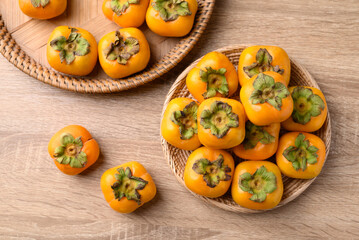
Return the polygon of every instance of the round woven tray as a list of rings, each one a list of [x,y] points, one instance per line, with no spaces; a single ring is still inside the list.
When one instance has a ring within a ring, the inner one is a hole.
[[[179,149],[169,144],[161,137],[162,148],[167,159],[169,165],[177,179],[184,187],[185,185],[183,175],[187,159],[191,152]],[[284,191],[282,199],[277,208],[286,204],[300,195],[315,179],[306,180],[294,179],[283,176]],[[186,87],[186,77],[189,71],[197,64],[200,59],[198,59],[187,68],[184,71],[177,79],[172,86],[167,96],[163,107],[162,116],[168,104],[172,99],[180,97],[185,97],[194,99]],[[234,202],[229,191],[224,196],[213,199],[201,196],[192,192],[192,194],[206,202],[229,211],[247,213],[252,213],[263,212],[263,210],[253,210],[241,207]],[[318,85],[311,75],[301,65],[291,58],[291,76],[290,85],[302,85],[315,87],[319,89]],[[321,129],[314,133],[322,139],[326,146],[326,159],[330,150],[331,130],[329,112],[328,113],[327,119]],[[245,46],[230,46],[216,50],[226,55],[236,67],[238,64],[239,57]],[[234,96],[238,99],[238,95]],[[273,160],[273,158],[268,160]]]
[[[196,15],[194,27],[187,36],[179,40],[177,44],[166,54],[162,58],[155,62],[149,64],[146,69],[136,74],[124,79],[119,79],[88,77],[75,77],[62,74],[38,63],[21,49],[7,29],[4,21],[0,12],[0,52],[5,58],[19,69],[29,75],[41,81],[56,87],[72,91],[86,93],[103,93],[118,92],[139,86],[149,82],[161,76],[170,70],[182,60],[194,46],[205,29],[214,8],[215,0],[197,0],[198,4],[198,11]]]

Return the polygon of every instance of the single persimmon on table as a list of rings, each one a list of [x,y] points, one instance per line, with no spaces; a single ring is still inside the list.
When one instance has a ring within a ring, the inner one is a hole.
[[[71,175],[76,175],[82,172],[88,168],[96,162],[98,158],[100,153],[100,149],[98,144],[96,140],[92,138],[91,134],[84,127],[77,125],[69,125],[60,130],[54,134],[50,141],[48,145],[48,151],[55,164],[59,170],[66,174]]]

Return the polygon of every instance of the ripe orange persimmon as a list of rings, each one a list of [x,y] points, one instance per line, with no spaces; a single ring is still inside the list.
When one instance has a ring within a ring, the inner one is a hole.
[[[122,28],[117,31],[111,32],[102,37],[98,45],[99,59],[101,66],[107,75],[113,78],[122,78],[138,72],[144,69],[148,64],[150,57],[150,48],[145,36],[138,28]]]
[[[156,194],[156,186],[151,176],[139,162],[131,161],[107,170],[101,177],[101,188],[105,199],[112,209],[121,213],[130,213],[140,207],[145,203],[148,202],[154,198]]]
[[[145,19],[147,8],[148,8],[149,0],[104,0],[102,7],[103,12],[106,17],[120,26],[125,28],[130,27],[138,27],[142,25]]]
[[[48,145],[48,151],[56,166],[64,173],[70,175],[75,175],[80,173],[92,165],[96,162],[99,156],[100,151],[99,146],[95,139],[93,139],[90,133],[84,127],[77,125],[70,125],[65,127],[56,133],[51,139]]]
[[[47,60],[51,67],[60,72],[73,75],[84,76],[89,74],[95,67],[97,60],[97,42],[91,33],[81,28],[74,28],[66,26],[59,26],[52,32],[49,38],[47,46]]]
[[[19,5],[22,12],[28,16],[32,18],[41,19],[48,19],[56,17],[60,15],[66,10],[67,4],[67,0],[19,0]]]

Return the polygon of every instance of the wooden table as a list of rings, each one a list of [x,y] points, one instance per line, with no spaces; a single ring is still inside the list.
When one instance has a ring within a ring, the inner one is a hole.
[[[136,89],[117,94],[101,95],[84,95],[61,90],[42,83],[21,72],[0,56],[0,239],[208,239],[315,239],[322,238],[359,239],[359,163],[358,159],[359,139],[359,72],[358,68],[359,44],[359,0],[317,0],[283,1],[217,0],[217,5],[208,27],[197,46],[177,67],[160,79]],[[252,215],[231,213],[203,203],[178,183],[167,164],[161,149],[159,124],[163,101],[171,85],[184,68],[194,60],[210,51],[231,44],[272,44],[281,46],[308,69],[318,82],[327,99],[332,120],[332,145],[330,155],[320,176],[300,197],[283,207],[266,213]],[[132,214],[122,215],[112,210],[103,198],[99,183],[102,173],[107,169],[127,161],[138,161],[145,165],[154,178],[158,188],[158,193],[155,199]],[[80,124],[87,127],[100,144],[102,153],[98,162],[84,173],[73,177],[62,174],[54,165],[47,153],[47,142],[56,131],[68,124]]]

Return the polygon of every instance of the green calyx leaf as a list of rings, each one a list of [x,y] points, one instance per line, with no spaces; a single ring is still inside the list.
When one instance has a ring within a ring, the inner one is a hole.
[[[272,57],[269,53],[266,48],[260,48],[257,53],[256,56],[256,62],[248,66],[243,67],[243,70],[248,76],[250,78],[260,73],[267,71],[273,71],[283,75],[284,69],[280,69],[279,66],[272,66]]]
[[[122,65],[126,65],[129,60],[132,56],[136,54],[140,51],[140,47],[139,42],[136,38],[130,37],[126,38],[126,40],[122,37],[119,31],[116,32],[115,42],[111,44],[108,48],[104,49],[104,53],[106,57],[106,59],[111,60],[117,60],[118,63]]]
[[[228,71],[224,68],[221,68],[217,70],[213,69],[210,67],[206,67],[206,71],[202,70],[200,70],[200,77],[202,81],[207,83],[207,92],[204,93],[203,96],[205,99],[213,97],[215,97],[217,92],[221,94],[225,97],[229,96],[229,91],[228,84],[226,79],[225,74]]]
[[[125,170],[122,168],[117,169],[118,173],[115,174],[116,181],[111,187],[113,190],[115,198],[119,201],[124,197],[125,197],[129,200],[133,200],[139,205],[141,205],[141,196],[138,192],[138,190],[141,190],[145,188],[145,187],[148,183],[149,182],[141,178],[133,176],[131,171],[129,167],[128,166]]]
[[[86,153],[81,151],[83,144],[81,137],[79,137],[75,139],[72,135],[68,133],[64,133],[61,137],[61,145],[56,148],[54,154],[54,156],[57,162],[61,164],[70,164],[71,167],[76,168],[81,168],[85,166],[87,162],[87,157]]]
[[[126,2],[122,2],[119,0],[111,0],[110,4],[111,8],[116,14],[118,16],[122,15],[130,6],[130,4],[139,4],[140,2],[140,0],[127,0]]]
[[[235,128],[239,126],[239,120],[238,115],[232,112],[232,107],[228,104],[220,101],[216,101],[211,104],[210,109],[206,109],[201,113],[201,117],[200,124],[206,129],[210,129],[212,134],[218,138],[222,138],[226,135],[230,128]]]
[[[256,146],[259,141],[263,144],[269,144],[275,142],[275,137],[271,135],[261,126],[254,125],[251,121],[247,121],[245,127],[246,132],[245,134],[245,138],[243,142],[243,146],[245,150],[251,149],[255,147]]]
[[[197,113],[198,105],[194,102],[192,102],[186,106],[185,107],[182,111],[175,111],[171,114],[170,118],[172,122],[173,122],[180,127],[179,128],[181,139],[186,140],[190,139],[198,132],[197,125]]]
[[[317,160],[318,156],[316,152],[320,149],[310,144],[309,140],[305,140],[305,138],[304,134],[300,133],[299,133],[295,141],[295,146],[290,146],[284,150],[283,155],[288,161],[292,162],[292,164],[293,168],[297,171],[301,168],[304,172],[307,168],[307,164],[313,164],[317,163]]]
[[[195,162],[192,167],[193,170],[197,173],[203,175],[203,178],[207,185],[211,188],[213,188],[217,186],[220,182],[221,181],[229,181],[232,177],[227,173],[231,172],[231,168],[226,165],[223,165],[224,159],[223,155],[221,153],[216,160],[212,162],[205,158],[200,159]]]
[[[184,0],[153,0],[152,2],[152,6],[155,10],[159,12],[160,16],[165,22],[172,21],[176,20],[179,16],[187,16],[192,14],[189,9],[188,4],[188,2]]]
[[[257,169],[255,173],[252,176],[249,172],[244,173],[240,176],[239,185],[239,186],[242,190],[251,194],[250,200],[254,201],[255,202],[260,202],[258,203],[265,201],[267,194],[271,193],[277,189],[277,180],[275,174],[266,170],[265,166],[261,166],[261,167]]]
[[[283,99],[289,96],[290,94],[286,86],[283,84],[279,82],[275,82],[274,78],[268,75],[261,73],[260,73],[254,81],[253,84],[254,90],[249,98],[252,104],[262,104],[266,102],[267,102],[277,109],[279,112],[281,109],[282,103],[282,99]]]
[[[64,60],[67,64],[70,64],[75,60],[76,56],[83,56],[87,55],[90,51],[90,46],[89,42],[78,33],[78,30],[74,28],[71,28],[71,32],[68,38],[67,39],[63,36],[58,37],[54,39],[50,42],[50,45],[54,50],[59,51],[59,57],[60,55],[61,64]]]
[[[318,95],[313,93],[313,92],[310,88],[300,87],[296,87],[293,89],[292,96],[294,104],[294,107],[292,115],[293,121],[295,122],[303,125],[309,122],[313,116],[314,117],[319,116],[324,109],[325,108],[325,104],[322,98]]]
[[[35,7],[37,8],[38,7],[42,7],[44,8],[48,3],[49,5],[50,0],[31,0],[31,4]]]

